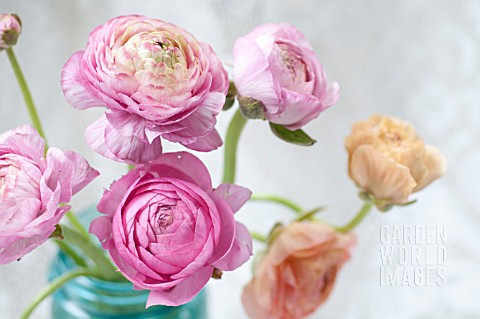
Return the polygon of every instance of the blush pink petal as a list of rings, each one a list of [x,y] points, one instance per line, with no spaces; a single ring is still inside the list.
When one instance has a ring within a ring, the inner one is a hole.
[[[217,130],[213,130],[207,135],[196,139],[194,142],[182,144],[186,147],[192,150],[203,152],[206,152],[214,150],[222,146],[223,142]]]
[[[0,135],[0,154],[11,153],[19,155],[24,156],[34,161],[37,161],[44,156],[44,152],[45,142],[41,136],[30,125],[26,125],[9,131]]]
[[[90,183],[94,179],[100,175],[100,174],[97,170],[93,169],[83,157],[77,153],[72,151],[65,151],[64,153],[66,157],[70,160],[73,165],[73,173],[71,183],[72,191],[72,195],[75,195],[77,193]]]
[[[146,136],[145,132],[148,122],[139,116],[127,112],[119,111],[115,111],[111,112],[106,112],[106,117],[108,121],[122,136],[129,137],[133,136],[145,142]],[[153,142],[155,138],[153,138],[148,140],[149,144]]]
[[[235,214],[251,197],[252,193],[249,189],[233,184],[222,183],[218,188],[214,190],[213,195],[218,197],[220,199],[224,200],[230,207]]]
[[[238,268],[250,259],[253,254],[253,245],[252,238],[249,231],[242,223],[236,222],[235,234],[235,238],[233,244],[228,253],[215,263],[214,262],[214,266],[219,269],[225,271],[230,271],[234,270]]]
[[[178,306],[189,302],[197,295],[209,280],[213,272],[213,266],[206,266],[197,271],[193,276],[185,280],[169,290],[161,290],[151,291],[147,303],[147,307],[159,304],[169,306]]]
[[[173,153],[166,153],[152,162],[152,164],[163,165],[171,167],[177,170],[182,172],[192,180],[197,185],[205,191],[210,191],[212,188],[212,183],[210,175],[207,168],[200,159],[193,155],[187,152],[175,152]]]
[[[221,222],[219,231],[218,232],[218,237],[214,239],[216,239],[216,249],[214,253],[208,261],[213,264],[221,259],[226,256],[232,247],[235,237],[236,227],[236,223],[234,218],[233,213],[228,204],[213,197],[218,208],[219,217]]]
[[[153,160],[159,156],[162,152],[161,140],[157,137],[151,144],[134,136],[124,136],[109,123],[105,116],[104,116],[86,128],[85,138],[92,149],[104,156],[113,160],[130,164],[145,163]]]
[[[101,104],[87,91],[88,86],[83,78],[79,68],[84,52],[85,51],[79,51],[74,53],[64,66],[61,75],[61,85],[67,102],[77,109],[85,109],[98,106]]]
[[[256,42],[247,37],[243,37],[236,40],[233,53],[234,55],[234,81],[240,95],[254,98],[261,101],[270,107],[270,113],[277,113],[283,103],[280,94],[280,88],[273,78],[271,73],[268,70],[269,64],[267,56],[261,51]],[[255,59],[250,58],[255,55]],[[249,52],[248,56],[245,52]]]

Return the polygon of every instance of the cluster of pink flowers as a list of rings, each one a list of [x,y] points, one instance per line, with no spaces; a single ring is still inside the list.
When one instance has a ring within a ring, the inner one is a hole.
[[[102,216],[91,222],[90,232],[98,237],[118,268],[137,288],[151,290],[147,306],[160,304],[174,306],[188,302],[202,289],[215,272],[235,270],[252,256],[252,239],[246,227],[235,220],[234,215],[251,196],[249,189],[231,184],[222,184],[214,190],[207,168],[198,158],[186,152],[162,154],[162,139],[179,143],[192,150],[208,152],[222,146],[222,140],[215,128],[217,116],[224,106],[230,84],[226,70],[212,48],[178,26],[159,20],[134,15],[114,18],[91,32],[86,48],[72,55],[63,68],[61,82],[65,97],[72,106],[82,110],[93,107],[105,107],[106,113],[86,129],[85,136],[90,147],[98,153],[113,160],[137,166],[110,186],[97,206]],[[0,217],[0,263],[7,263],[20,258],[48,239],[68,209],[71,197],[99,174],[83,158],[73,152],[64,152],[52,147],[44,154],[45,142],[32,127],[22,127],[0,136],[0,189],[2,213]],[[325,74],[310,45],[300,31],[288,24],[270,24],[259,27],[236,42],[234,52],[235,60],[234,79],[239,101],[248,99],[260,105],[264,119],[293,131],[300,128],[338,100],[338,84],[327,84]],[[4,28],[2,37],[20,31],[15,28],[18,18],[0,22]]]
[[[89,232],[97,236],[119,270],[136,288],[150,291],[147,306],[160,305],[177,306],[191,301],[212,277],[217,277],[223,271],[234,271],[252,257],[252,238],[247,228],[235,219],[235,213],[251,198],[251,191],[243,187],[224,183],[213,189],[209,171],[199,159],[188,152],[162,153],[162,139],[178,143],[191,150],[209,152],[221,146],[223,141],[216,129],[217,118],[231,92],[235,92],[241,112],[246,118],[267,120],[276,134],[298,137],[302,128],[339,100],[339,87],[336,82],[328,83],[326,75],[309,42],[299,30],[288,24],[267,24],[258,27],[235,42],[233,83],[229,81],[227,72],[212,48],[181,28],[167,22],[136,15],[115,18],[91,31],[85,50],[74,53],[62,68],[61,83],[66,100],[77,109],[104,107],[106,112],[85,130],[85,138],[92,149],[108,159],[134,165],[133,169],[113,183],[96,206],[101,215],[91,223]],[[78,154],[51,147],[45,150],[45,141],[33,127],[24,126],[0,135],[0,265],[23,257],[55,234],[60,220],[70,208],[70,199],[99,174]],[[267,250],[255,262],[253,279],[244,289],[242,300],[250,318],[305,318],[328,298],[340,269],[349,258],[356,239],[349,228],[344,231],[307,218],[274,228],[267,241]],[[423,188],[443,174],[447,163],[437,150],[425,145],[410,125],[398,120],[379,116],[356,125],[346,144],[349,154],[349,173],[369,202],[384,211],[395,205],[406,205],[410,194]],[[0,15],[0,51],[15,44],[21,31],[21,21],[14,15]]]

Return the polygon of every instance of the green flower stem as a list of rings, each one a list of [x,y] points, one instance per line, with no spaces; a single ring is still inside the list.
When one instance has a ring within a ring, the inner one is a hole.
[[[60,288],[65,284],[76,277],[85,276],[100,278],[99,274],[96,270],[92,269],[79,268],[79,269],[63,275],[64,276],[59,277],[53,281],[39,293],[32,303],[28,306],[19,319],[25,319],[29,318],[32,313],[41,302]]]
[[[262,194],[253,194],[251,198],[251,200],[256,201],[268,201],[277,203],[287,207],[288,208],[299,214],[299,213],[304,212],[304,209],[295,203],[289,200],[279,196],[274,195]]]
[[[90,240],[91,239],[90,235],[86,229],[80,222],[77,218],[72,211],[68,211],[66,214],[67,219],[69,220],[73,228],[74,228],[83,235],[86,239],[86,240]]]
[[[117,270],[110,260],[104,253],[103,249],[94,243],[90,236],[87,238],[77,231],[67,226],[62,225],[64,239],[67,243],[72,244],[76,246],[83,251],[84,254],[93,260],[97,266],[100,274],[103,279],[110,281],[118,281],[122,280],[121,274],[117,272]]]
[[[54,239],[55,243],[59,246],[60,250],[67,255],[80,267],[87,267],[87,264],[83,258],[79,255],[75,251],[72,247],[63,240],[59,239]]]
[[[264,243],[268,243],[268,241],[267,237],[257,232],[252,231],[251,232],[250,231],[252,238],[256,240]]]
[[[355,228],[368,214],[373,206],[373,202],[371,201],[365,201],[364,205],[363,206],[354,218],[347,224],[343,226],[339,227],[337,227],[337,231],[344,233],[348,232]]]
[[[223,183],[235,183],[236,164],[236,160],[238,144],[240,136],[248,120],[241,114],[240,110],[237,110],[232,119],[228,127],[225,142],[224,158],[224,162]]]
[[[43,129],[36,109],[30,92],[24,76],[21,69],[17,59],[12,48],[8,48],[6,52],[16,77],[23,96],[33,125],[34,127],[43,138],[45,138],[45,134]],[[46,150],[48,147],[46,145]]]

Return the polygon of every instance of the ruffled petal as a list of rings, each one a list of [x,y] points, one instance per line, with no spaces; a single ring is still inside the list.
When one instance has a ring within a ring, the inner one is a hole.
[[[82,77],[80,66],[83,57],[84,51],[78,51],[72,55],[63,67],[61,75],[61,85],[67,102],[77,109],[86,109],[92,107],[100,106],[100,104],[86,89],[87,85],[85,81]]]
[[[253,245],[252,238],[249,231],[242,223],[236,222],[235,237],[232,247],[226,255],[215,263],[214,266],[219,269],[226,271],[232,271],[236,269],[248,261],[253,254]]]
[[[146,163],[159,157],[162,153],[162,147],[160,138],[156,138],[151,144],[134,136],[128,137],[124,136],[109,123],[105,116],[102,116],[101,118],[88,127],[85,132],[85,137],[88,143],[93,150],[102,155],[113,160],[130,164]]]

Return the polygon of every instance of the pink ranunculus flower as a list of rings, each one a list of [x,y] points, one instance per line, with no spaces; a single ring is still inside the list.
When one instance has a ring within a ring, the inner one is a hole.
[[[246,188],[229,184],[223,184],[213,190],[208,170],[198,158],[186,152],[164,154],[154,161],[144,166],[139,166],[112,184],[110,190],[106,191],[97,208],[104,215],[94,220],[90,227],[90,232],[96,235],[108,251],[121,272],[133,283],[136,289],[150,290],[147,306],[158,305],[176,306],[189,302],[207,283],[215,268],[227,271],[236,269],[248,260],[252,254],[252,240],[245,226],[235,221],[234,214],[251,196],[251,192]]]
[[[76,108],[81,109],[102,106],[108,109],[104,116],[87,128],[85,135],[90,146],[101,155],[114,160],[129,163],[146,163],[158,157],[162,151],[160,137],[198,151],[210,151],[219,147],[223,142],[215,129],[216,117],[224,104],[229,85],[228,76],[219,59],[209,45],[199,41],[191,34],[179,27],[163,21],[136,15],[115,18],[96,28],[90,35],[86,49],[75,53],[63,67],[61,83],[67,101]]]
[[[236,40],[234,48],[234,80],[239,96],[239,101],[243,98],[253,99],[261,103],[265,117],[270,122],[282,125],[291,130],[299,129],[315,118],[327,108],[335,104],[339,96],[339,87],[336,82],[327,83],[326,75],[310,44],[301,32],[290,24],[281,24],[267,24],[256,27],[252,32]]]
[[[344,263],[349,259],[350,251],[355,243],[355,237],[351,234],[342,234],[323,224],[315,222],[296,222],[283,229],[270,246],[268,252],[259,260],[255,264],[255,271],[253,280],[245,287],[242,297],[243,304],[250,318],[255,319],[297,319],[304,318],[313,312],[327,299],[333,287],[338,272]]]
[[[5,264],[17,260],[33,250],[47,240],[54,231],[56,225],[71,206],[59,206],[60,203],[68,203],[73,195],[82,189],[100,173],[90,167],[86,160],[76,153],[71,151],[63,151],[53,147],[49,148],[46,156],[44,156],[45,143],[41,136],[30,126],[23,126],[0,135],[0,264]]]
[[[0,51],[5,50],[13,46],[17,43],[18,38],[20,35],[22,30],[22,26],[20,18],[15,14],[0,14]]]

